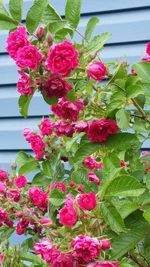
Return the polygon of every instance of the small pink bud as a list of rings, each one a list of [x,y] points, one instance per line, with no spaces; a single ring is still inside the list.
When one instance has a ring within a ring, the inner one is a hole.
[[[47,33],[46,38],[47,43],[51,46],[53,43],[53,39],[54,41],[53,35],[51,33]]]
[[[47,218],[41,218],[40,220],[39,218],[39,223],[43,225],[52,225],[53,223],[51,219]]]
[[[106,250],[110,249],[111,246],[110,241],[109,239],[103,239],[105,240],[101,240],[101,248],[102,250]]]
[[[38,39],[41,39],[43,36],[44,32],[44,28],[41,26],[40,26],[37,32],[37,34],[36,34]]]
[[[4,261],[4,254],[2,253],[0,253],[0,263],[1,265]]]

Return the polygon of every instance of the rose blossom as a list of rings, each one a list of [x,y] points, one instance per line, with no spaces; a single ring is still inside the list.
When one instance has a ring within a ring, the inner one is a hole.
[[[4,223],[5,225],[6,219],[7,221],[8,216],[7,212],[2,208],[0,206],[0,228]]]
[[[49,218],[43,218],[45,217],[39,219],[39,223],[42,225],[48,225],[49,226],[53,224],[52,220]]]
[[[32,201],[34,205],[41,209],[41,210],[45,212],[47,211],[48,199],[48,194],[46,193],[41,189],[37,187],[31,187],[29,190],[29,196]]]
[[[45,92],[47,97],[50,98],[54,96],[58,98],[62,98],[62,97],[66,96],[66,95],[72,88],[72,86],[63,79],[58,76],[59,75],[54,74],[52,75],[45,81],[43,85],[43,89]]]
[[[62,136],[64,135],[68,137],[72,137],[72,136],[74,132],[73,126],[70,124],[64,121],[59,121],[56,125],[55,123],[56,132],[57,136]]]
[[[8,200],[12,202],[19,202],[19,201],[21,197],[20,192],[18,190],[14,189],[11,189],[7,191],[6,195]]]
[[[17,89],[20,94],[24,96],[29,95],[33,95],[34,89],[32,86],[32,79],[26,74],[22,71],[18,71],[21,76],[20,77],[17,84]]]
[[[55,123],[54,125],[54,121],[53,123],[49,118],[44,118],[46,119],[43,119],[40,125],[40,130],[42,135],[45,136],[43,135],[48,135],[52,134],[54,127]]]
[[[79,133],[82,132],[86,132],[88,128],[88,123],[85,121],[79,121],[75,122],[74,126],[75,132]]]
[[[145,62],[150,62],[150,56],[145,56],[140,59]]]
[[[0,194],[4,194],[6,190],[6,187],[4,183],[0,181]]]
[[[17,66],[19,66],[21,68],[30,68],[32,70],[37,70],[39,64],[42,60],[42,56],[36,47],[37,46],[31,45],[27,45],[29,46],[24,46],[23,48],[19,49],[18,53],[17,51],[16,62]]]
[[[67,190],[66,186],[65,185],[65,184],[58,182],[53,183],[55,184],[51,184],[48,186],[48,190],[50,190],[50,191],[56,188],[59,188],[62,192],[66,192]]]
[[[102,251],[103,250],[109,250],[111,246],[110,240],[108,239],[104,239],[100,241]]]
[[[118,125],[117,127],[116,121],[110,119],[106,120],[104,119],[100,119],[102,120],[95,120],[90,123],[89,126],[87,133],[88,136],[91,142],[94,142],[105,143],[105,142],[108,138],[110,136],[113,134],[116,134],[119,130]]]
[[[34,134],[31,129],[27,128],[26,127],[23,131],[23,134],[27,142],[31,142],[32,137]]]
[[[125,168],[126,165],[124,160],[120,160],[120,166],[123,168]]]
[[[8,174],[6,170],[1,169],[0,172],[0,181],[2,181],[7,180],[8,176]]]
[[[91,170],[93,170],[96,166],[96,162],[93,156],[91,156],[87,157],[83,162],[83,165],[90,169]]]
[[[150,42],[148,42],[146,46],[146,51],[147,55],[149,55],[150,57]]]
[[[59,74],[65,77],[69,76],[72,71],[78,66],[78,52],[70,42],[66,41],[51,47],[50,52],[47,58],[46,63],[47,68],[51,71],[56,74]]]
[[[74,201],[74,197],[71,195],[67,195],[66,202],[63,208],[59,210],[59,222],[64,225],[70,227],[71,227],[76,224],[77,220],[77,213],[73,205]]]
[[[98,176],[95,176],[97,175],[93,172],[90,172],[88,175],[88,179],[90,182],[94,182],[98,185],[100,185],[100,180]]]
[[[99,81],[104,79],[107,72],[107,69],[105,65],[103,64],[105,63],[100,62],[96,62],[91,64],[87,67],[87,72],[90,77],[95,80]]]
[[[29,219],[26,217],[22,217],[24,218],[21,218],[17,224],[16,229],[16,233],[19,235],[21,235],[25,233],[28,227],[29,223]]]
[[[87,267],[121,267],[117,264],[119,263],[117,262],[103,261],[105,262],[97,262],[89,264]]]
[[[11,57],[15,60],[16,59],[16,55],[19,49],[25,47],[23,46],[29,45],[29,41],[27,39],[27,31],[25,27],[23,26],[18,26],[16,30],[10,33],[8,38],[7,39],[7,45],[6,49],[10,56]]]
[[[4,254],[0,252],[0,263],[1,265],[4,261]]]
[[[14,185],[15,183],[16,187],[20,188],[25,187],[26,183],[27,185],[27,181],[26,177],[22,176],[17,177],[14,181]]]
[[[100,256],[100,244],[98,240],[98,239],[83,235],[80,235],[76,237],[71,244],[72,247],[74,251],[74,255],[77,260],[80,262],[78,263],[88,263],[92,260]]]
[[[97,203],[96,199],[96,195],[92,192],[90,193],[84,193],[78,196],[77,200],[79,207],[83,210],[89,210],[89,211],[94,209],[95,208]]]
[[[55,106],[54,104],[51,108],[52,112],[60,118],[63,119],[70,119],[72,121],[76,121],[81,110],[83,110],[83,102],[81,100],[77,100],[75,101],[77,102],[73,103],[68,100],[64,98],[61,98]]]
[[[31,147],[34,152],[36,156],[37,160],[41,160],[43,158],[44,154],[44,150],[46,146],[42,139],[42,137],[38,134],[32,133],[30,130],[26,129],[23,134],[24,134],[25,138],[31,145]]]

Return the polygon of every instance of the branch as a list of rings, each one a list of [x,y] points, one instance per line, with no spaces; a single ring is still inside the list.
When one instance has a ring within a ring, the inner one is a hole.
[[[147,117],[146,113],[144,111],[137,102],[134,98],[131,98],[132,101],[134,105],[141,114],[143,119],[148,122],[150,123],[150,121]]]

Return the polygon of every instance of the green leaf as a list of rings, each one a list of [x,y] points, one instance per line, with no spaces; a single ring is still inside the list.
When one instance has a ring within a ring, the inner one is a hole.
[[[39,25],[42,19],[43,14],[47,4],[47,0],[34,0],[34,2],[32,6],[28,12],[27,14],[26,21],[26,26],[28,30],[30,33],[34,33]]]
[[[47,176],[46,178],[44,174],[40,172],[41,173],[38,173],[34,176],[32,181],[32,185],[37,186],[48,186],[50,183],[50,179],[47,178]]]
[[[114,154],[110,154],[106,156],[106,158],[105,156],[103,160],[104,168],[107,173],[112,172],[112,171],[118,169],[116,168],[121,168],[120,163],[120,159]]]
[[[128,175],[121,175],[110,181],[106,189],[105,190],[105,196],[114,196],[125,197],[129,196],[136,197],[142,194],[145,190],[145,189],[142,185],[142,184],[137,181],[136,178],[133,177]]]
[[[21,165],[21,169],[20,167],[18,174],[19,172],[19,175],[24,175],[32,172],[35,171],[39,170],[40,166],[39,168],[39,164],[37,160],[34,159],[26,163],[22,166]]]
[[[111,202],[113,202],[113,204],[116,208],[123,219],[124,219],[129,216],[129,215],[135,211],[139,208],[138,204],[131,201],[127,199],[115,199]]]
[[[53,206],[59,207],[63,204],[65,203],[66,199],[66,194],[59,189],[57,188],[55,188],[52,192],[50,196],[50,204],[55,205]]]
[[[143,81],[143,82],[148,83],[150,83],[150,63],[148,62],[139,62],[135,64],[132,66],[132,67]]]
[[[149,232],[146,236],[145,240],[144,241],[144,255],[147,260],[149,263],[150,265],[150,230]]]
[[[12,16],[16,21],[21,22],[22,18],[22,10],[23,0],[10,0],[9,2],[9,6],[10,12]]]
[[[0,12],[0,29],[3,30],[11,30],[17,27],[18,23],[15,21],[10,17],[5,14],[1,14]]]
[[[51,164],[49,160],[44,160],[42,163],[42,165],[43,171],[45,175],[51,177],[52,173]]]
[[[4,5],[3,1],[1,0],[0,1],[0,14],[4,14],[9,16],[9,14],[7,10]]]
[[[20,114],[26,118],[28,115],[28,110],[30,102],[32,98],[32,96],[30,95],[26,96],[22,96],[22,94],[19,99],[19,108]]]
[[[58,100],[58,98],[54,96],[50,98],[47,97],[45,91],[40,92],[42,93],[43,98],[47,104],[52,105],[57,104]]]
[[[107,139],[106,143],[104,144],[110,149],[121,151],[125,151],[133,145],[136,144],[138,144],[138,140],[136,136],[134,134],[128,133],[120,133],[113,135]]]
[[[17,155],[16,159],[16,163],[19,168],[23,166],[25,164],[32,159],[34,159],[32,157],[27,154],[23,151],[20,151]]]
[[[92,17],[88,22],[85,33],[85,37],[86,41],[89,41],[96,25],[99,23],[99,19],[96,17]]]
[[[118,125],[121,130],[126,130],[130,128],[130,113],[124,109],[120,109],[116,114],[116,120]]]
[[[150,191],[150,172],[146,172],[148,173],[146,174],[144,180],[146,182],[146,186]]]
[[[62,18],[60,16],[51,4],[48,4],[45,10],[44,11],[43,16],[43,20],[45,24],[58,23],[56,22],[60,23],[58,22],[63,23],[61,22],[65,23],[62,21]]]
[[[143,215],[146,221],[148,221],[150,224],[150,208],[148,209],[145,211],[144,211]]]
[[[66,6],[65,9],[65,17],[66,19],[74,29],[76,29],[78,25],[80,20],[80,16],[81,10],[82,0],[67,0]]]
[[[73,157],[73,162],[76,163],[82,162],[85,159],[92,154],[97,151],[101,148],[101,145],[98,143],[88,143],[86,144],[80,146],[80,147],[75,154],[74,159]]]
[[[117,79],[121,79],[125,78],[127,73],[127,69],[126,65],[121,62],[122,63],[119,63],[112,78],[110,79],[108,83],[110,84],[117,80]]]
[[[105,33],[104,33],[100,35],[95,36],[92,40],[92,41],[88,43],[85,49],[84,57],[86,58],[87,57],[92,53],[95,52],[97,52],[102,49],[107,40],[111,38],[111,34],[107,32]]]
[[[131,85],[127,87],[126,90],[127,98],[134,98],[138,96],[139,95],[144,94],[144,87],[143,87],[139,85]]]
[[[122,232],[125,230],[125,226],[123,220],[115,207],[110,204],[102,203],[100,207],[100,210],[103,217],[105,221],[110,227],[112,230],[113,231],[117,233]]]

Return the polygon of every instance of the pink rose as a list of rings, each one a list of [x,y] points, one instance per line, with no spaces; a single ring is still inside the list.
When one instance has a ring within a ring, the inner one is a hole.
[[[95,169],[96,166],[96,162],[93,156],[91,156],[87,157],[83,162],[83,165],[90,169],[91,170]]]
[[[88,179],[90,182],[94,182],[98,185],[100,185],[100,180],[98,176],[95,176],[97,175],[93,172],[90,172],[88,175]]]
[[[22,71],[18,71],[21,76],[18,81],[17,85],[17,89],[20,94],[24,96],[29,95],[33,95],[34,89],[32,86],[32,79],[26,74]]]
[[[145,56],[140,59],[145,62],[150,62],[150,56]]]
[[[34,135],[34,134],[31,129],[27,128],[26,127],[23,131],[23,134],[27,142],[31,142],[31,140]]]
[[[14,185],[15,183],[16,187],[21,188],[25,187],[26,183],[27,185],[27,181],[26,177],[22,176],[17,177],[14,181]]]
[[[116,134],[119,130],[118,125],[117,127],[116,121],[110,119],[106,120],[104,119],[100,119],[102,120],[95,120],[90,123],[89,126],[87,133],[88,137],[89,137],[91,142],[94,142],[105,143],[109,136],[113,135],[111,134]]]
[[[4,254],[0,252],[0,263],[1,265],[4,261]]]
[[[39,64],[42,60],[42,56],[36,47],[37,46],[31,45],[27,45],[29,46],[25,46],[18,51],[16,57],[16,64],[21,68],[28,68],[32,70],[37,70]]]
[[[21,197],[20,192],[18,190],[14,189],[9,189],[11,190],[8,190],[6,194],[7,198],[10,202],[19,202],[19,201]]]
[[[81,110],[83,110],[83,104],[80,100],[76,100],[76,101],[77,102],[73,103],[68,100],[64,98],[61,98],[55,106],[54,104],[51,108],[52,112],[60,118],[63,119],[68,119],[72,121],[76,121],[78,117]]]
[[[49,226],[53,224],[52,220],[50,218],[46,218],[42,217],[44,218],[39,219],[39,223],[42,225],[48,225]]]
[[[149,55],[150,57],[150,42],[148,42],[146,46],[146,51],[147,55]]]
[[[120,166],[123,168],[125,168],[126,165],[124,160],[120,160]]]
[[[133,76],[137,76],[137,74],[134,69],[131,69],[131,73]]]
[[[16,233],[19,235],[21,235],[25,233],[28,227],[29,223],[29,219],[26,217],[22,217],[24,218],[21,218],[17,224],[16,229]]]
[[[74,251],[74,255],[75,257],[79,262],[80,263],[88,263],[92,260],[100,256],[100,244],[98,240],[98,239],[87,236],[81,235],[80,235],[76,237],[71,244],[72,247]]]
[[[7,212],[2,208],[0,206],[0,228],[4,223],[5,225],[6,219],[7,221],[8,216]]]
[[[53,130],[55,125],[54,122],[53,122],[48,118],[44,118],[46,119],[43,119],[40,125],[40,130],[42,135],[45,136],[43,135],[48,135],[52,134]]]
[[[31,187],[29,190],[29,196],[35,206],[36,206],[44,212],[48,211],[47,210],[48,200],[48,194],[43,191],[43,190],[37,187]]]
[[[72,89],[72,86],[68,83],[62,78],[61,79],[58,75],[54,74],[52,75],[44,82],[43,87],[42,87],[45,92],[47,97],[50,98],[54,96],[58,98],[60,98],[65,97],[68,92]]]
[[[44,29],[41,25],[38,29],[37,33],[36,34],[36,35],[39,40],[42,39],[44,33]]]
[[[59,210],[59,222],[64,225],[70,227],[71,227],[76,224],[77,220],[77,213],[73,205],[74,199],[71,195],[67,195],[67,197],[65,205],[62,209]]]
[[[55,184],[51,184],[48,186],[48,190],[50,190],[50,191],[56,188],[59,188],[62,192],[66,192],[67,190],[66,186],[65,185],[65,184],[58,182],[53,183]]]
[[[63,135],[68,137],[72,137],[72,136],[74,132],[73,126],[67,122],[63,121],[58,122],[55,126],[56,128],[56,134],[59,136],[63,136]]]
[[[0,181],[0,194],[4,194],[6,191],[6,187],[4,183]]]
[[[89,211],[94,209],[96,206],[97,205],[96,196],[95,194],[91,192],[92,193],[84,193],[79,196],[78,196],[77,200],[79,207],[83,210],[89,210]]]
[[[88,123],[85,121],[77,121],[74,125],[75,132],[79,133],[82,132],[86,132],[88,128]]]
[[[10,56],[15,60],[16,60],[16,56],[18,51],[25,46],[29,45],[29,41],[27,39],[27,31],[25,27],[23,26],[18,26],[18,28],[14,31],[10,33],[8,38],[7,39],[7,45],[6,49]]]
[[[34,152],[36,156],[37,161],[42,159],[44,155],[44,151],[46,147],[45,143],[43,142],[42,137],[38,134],[36,134],[30,131],[30,129],[25,129],[23,133],[25,137],[25,138],[31,145],[31,147]]]
[[[97,262],[89,264],[87,267],[120,267],[118,263],[119,262],[115,262],[106,261],[102,262]]]
[[[8,179],[8,174],[6,170],[1,169],[0,172],[0,181],[3,181]]]
[[[103,64],[105,63],[100,62],[96,62],[91,64],[87,67],[87,72],[90,77],[95,80],[99,81],[104,79],[107,72],[107,69],[105,65]]]
[[[100,241],[102,251],[103,250],[109,250],[111,248],[111,244],[109,239],[104,239]]]
[[[63,42],[52,47],[51,46],[50,52],[47,58],[46,63],[47,68],[51,71],[56,74],[59,74],[65,77],[69,76],[72,71],[78,66],[78,52],[70,42],[66,41]]]
[[[142,151],[140,156],[142,157],[150,154],[150,152],[148,151]]]

